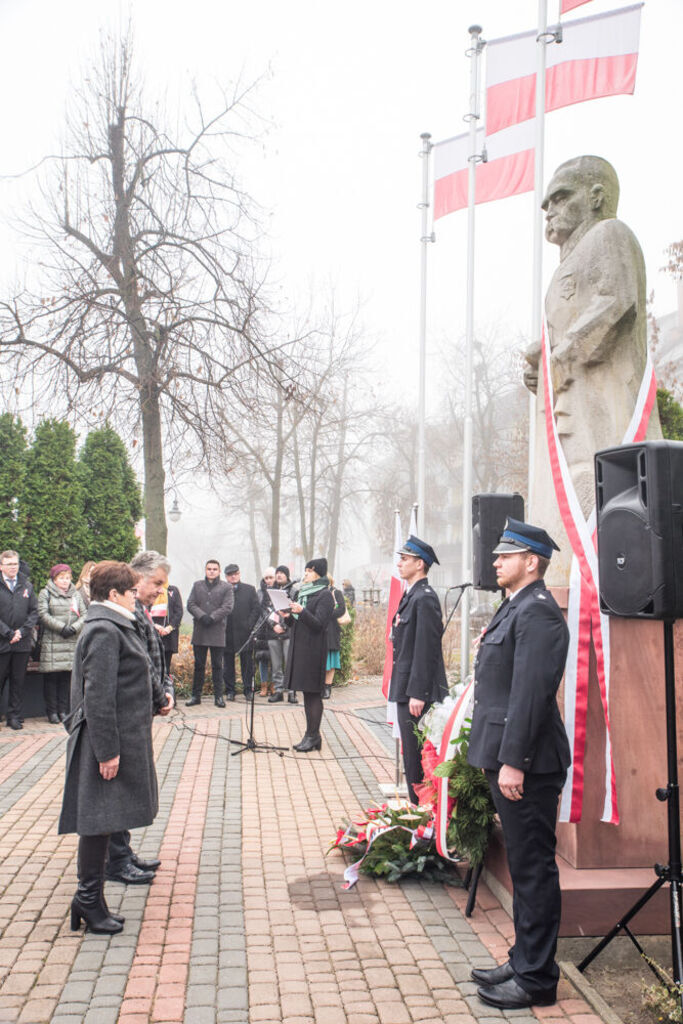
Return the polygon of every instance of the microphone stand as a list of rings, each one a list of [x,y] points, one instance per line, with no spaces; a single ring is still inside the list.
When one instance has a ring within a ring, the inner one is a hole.
[[[284,751],[289,748],[265,743],[258,743],[254,738],[254,721],[255,693],[256,689],[255,678],[252,682],[248,723],[248,737],[247,741],[228,740],[229,743],[241,748],[232,752],[230,756],[237,756],[248,750]],[[234,656],[239,655],[249,645],[254,643],[261,628],[268,620],[272,609],[265,607],[244,644],[236,651]]]

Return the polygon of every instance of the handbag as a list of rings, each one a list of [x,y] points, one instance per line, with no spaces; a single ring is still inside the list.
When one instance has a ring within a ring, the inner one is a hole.
[[[340,626],[345,626],[350,624],[352,620],[349,611],[345,606],[344,614],[340,617],[339,617],[337,621]]]
[[[30,660],[34,662],[38,662],[40,661],[44,631],[44,627],[42,623],[38,623],[33,629],[32,644],[30,652]]]

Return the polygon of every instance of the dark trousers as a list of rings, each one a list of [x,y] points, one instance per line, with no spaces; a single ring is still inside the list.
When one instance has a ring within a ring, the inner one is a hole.
[[[321,693],[314,693],[304,692],[304,703],[306,719],[306,735],[316,739],[319,735],[324,706]]]
[[[107,870],[115,873],[126,866],[131,861],[130,831],[124,831],[112,833],[109,837],[109,842],[107,862]]]
[[[501,819],[513,889],[513,913],[515,941],[510,953],[510,960],[520,985],[531,995],[555,991],[559,975],[555,957],[561,912],[561,895],[558,870],[555,858],[556,840],[555,831],[559,796],[567,773],[537,774],[525,773],[523,799],[511,802],[501,794],[497,781],[498,772],[486,771],[495,807]]]
[[[7,715],[8,722],[13,719],[22,719],[22,703],[23,689],[30,653],[26,651],[10,651],[0,654],[0,693],[4,688],[5,683],[9,675],[9,689]]]
[[[239,654],[241,672],[245,696],[249,696],[253,689],[254,666],[252,649],[249,645]],[[223,677],[226,694],[234,694],[236,682],[235,663],[235,653],[233,649],[226,646],[223,669]]]
[[[46,713],[48,716],[55,714],[64,716],[69,713],[70,693],[70,685],[71,671],[60,671],[58,672],[47,672],[43,674],[43,693]]]
[[[197,698],[201,698],[204,685],[207,654],[210,650],[211,660],[211,666],[214,694],[215,699],[223,696],[223,647],[207,646],[194,644],[193,648],[194,652],[194,670],[192,696]]]
[[[404,769],[409,798],[414,805],[419,803],[413,786],[422,782],[424,778],[421,761],[421,753],[414,727],[419,720],[431,708],[431,703],[426,703],[422,712],[417,717],[410,714],[408,702],[396,703],[398,725],[400,730],[403,753]]]

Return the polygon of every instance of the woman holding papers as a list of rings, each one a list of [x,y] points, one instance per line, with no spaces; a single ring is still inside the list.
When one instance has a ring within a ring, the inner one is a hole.
[[[289,613],[294,623],[286,667],[285,688],[303,692],[306,717],[306,733],[299,744],[294,745],[294,749],[300,752],[310,752],[321,748],[320,726],[323,712],[323,701],[322,697],[325,678],[327,655],[327,628],[334,614],[335,600],[329,588],[327,558],[317,558],[308,562],[296,600],[290,606]]]

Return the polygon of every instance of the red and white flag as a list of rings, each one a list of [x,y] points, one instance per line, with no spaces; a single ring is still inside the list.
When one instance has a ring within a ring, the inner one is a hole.
[[[578,7],[590,1],[588,0],[561,0],[560,13],[565,14]]]
[[[475,183],[475,202],[479,204],[530,191],[534,189],[534,130],[533,121],[511,127],[485,140],[483,128],[477,131],[477,151],[480,155],[486,146],[486,162],[477,161]],[[438,143],[434,147],[434,220],[468,206],[469,133]]]
[[[393,726],[393,738],[400,738],[397,721],[396,706],[394,702],[388,702],[388,696],[393,664],[393,646],[391,638],[392,623],[404,590],[404,583],[398,572],[398,551],[403,543],[403,537],[401,529],[400,513],[395,511],[395,523],[392,572],[390,582],[385,635],[385,656],[382,686],[382,693],[387,701],[387,722]]]
[[[563,23],[563,42],[546,45],[546,111],[605,96],[633,93],[635,87],[642,2],[622,9]],[[487,45],[487,66],[486,73],[487,95],[486,131],[489,136],[511,126],[535,117],[537,32],[534,30],[491,41]]]

